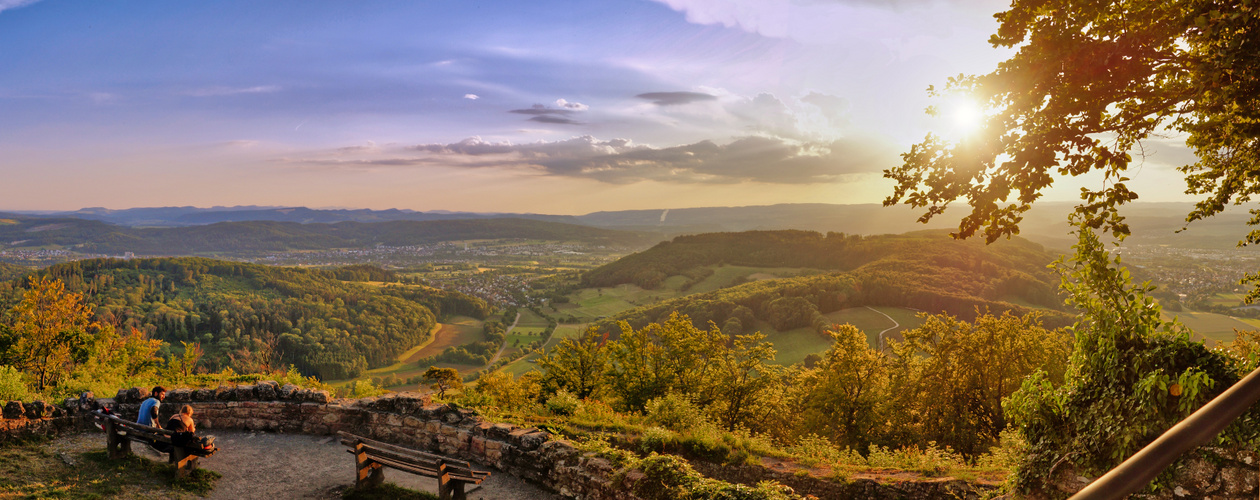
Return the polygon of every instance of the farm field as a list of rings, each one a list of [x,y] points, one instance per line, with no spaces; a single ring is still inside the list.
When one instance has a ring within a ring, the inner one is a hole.
[[[1162,314],[1165,320],[1171,320],[1174,316],[1193,331],[1199,338],[1218,343],[1228,343],[1234,341],[1234,329],[1245,330],[1253,330],[1260,329],[1260,321],[1243,318],[1237,318],[1221,314],[1206,312],[1180,312],[1173,314],[1166,311]]]
[[[768,268],[727,265],[725,266],[709,266],[715,272],[686,291],[685,295],[707,292],[731,286],[738,280],[745,278],[749,281],[780,278],[805,274],[811,274],[821,272],[815,269],[801,268]]]
[[[543,347],[544,353],[557,344],[563,339],[568,338],[576,338],[586,329],[586,324],[562,324],[557,326],[550,339]],[[519,376],[536,368],[536,364],[532,361],[538,356],[534,354],[530,354],[503,367],[502,370],[515,376]]]
[[[335,387],[344,387],[356,380],[366,380],[376,377],[394,376],[403,379],[420,375],[427,367],[420,368],[416,362],[420,359],[437,354],[449,346],[467,344],[481,339],[483,322],[471,317],[458,316],[448,319],[448,323],[440,323],[436,325],[428,341],[413,347],[398,357],[397,362],[391,365],[365,371],[361,376],[354,379],[332,380],[326,382]],[[448,365],[453,368],[460,369],[461,373],[474,371],[475,367],[469,367],[461,365]]]
[[[916,312],[905,308],[887,307],[868,308],[864,306],[839,310],[823,315],[836,324],[852,324],[864,332],[871,347],[877,347],[879,333],[895,325],[880,312],[886,314],[900,325],[890,332],[885,337],[919,325],[923,322],[915,316]],[[832,342],[830,338],[819,334],[811,327],[804,327],[781,332],[776,331],[767,323],[758,320],[757,329],[767,335],[767,340],[773,343],[777,353],[775,363],[783,365],[788,365],[801,362],[810,354],[822,353],[830,347]]]

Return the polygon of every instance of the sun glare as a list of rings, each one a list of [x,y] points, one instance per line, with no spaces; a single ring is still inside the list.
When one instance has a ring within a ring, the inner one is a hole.
[[[983,120],[983,113],[980,107],[971,99],[964,97],[956,97],[950,104],[948,113],[951,117],[957,134],[963,136],[968,135],[979,128]]]

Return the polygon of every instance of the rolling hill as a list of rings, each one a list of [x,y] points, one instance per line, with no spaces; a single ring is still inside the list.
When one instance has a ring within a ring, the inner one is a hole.
[[[113,225],[98,221],[73,218],[40,218],[9,216],[10,224],[0,225],[0,248],[67,248],[86,253],[117,255],[127,252],[143,255],[167,255],[244,254],[296,250],[317,250],[372,247],[378,245],[400,246],[425,245],[449,241],[480,239],[523,239],[557,241],[574,241],[592,244],[640,247],[655,240],[642,234],[570,224],[524,219],[481,219],[380,222],[376,223],[344,222],[334,224],[263,221],[225,222],[207,225],[164,228],[141,228]]]
[[[608,287],[631,283],[649,290],[681,275],[690,283],[702,282],[723,265],[815,269],[819,274],[749,282],[711,291],[682,296],[620,312],[596,323],[602,329],[615,332],[614,323],[624,320],[635,328],[665,319],[672,311],[687,314],[701,328],[711,320],[725,330],[746,330],[748,325],[767,323],[778,332],[810,326],[820,333],[832,324],[826,315],[847,308],[870,306],[896,306],[933,313],[945,312],[969,320],[978,310],[996,313],[1041,310],[1048,326],[1063,326],[1071,322],[1056,293],[1057,277],[1045,267],[1055,257],[1036,244],[1019,238],[988,245],[975,241],[957,241],[938,231],[867,237],[799,231],[756,231],[739,233],[716,233],[680,237],[585,273],[583,286]]]

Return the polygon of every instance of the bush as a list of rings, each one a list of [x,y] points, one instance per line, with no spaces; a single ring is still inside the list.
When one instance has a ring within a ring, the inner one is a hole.
[[[664,452],[666,448],[677,443],[678,439],[678,435],[672,431],[658,427],[650,427],[643,431],[640,437],[639,446],[644,453],[655,452]]]
[[[573,415],[577,410],[581,404],[580,400],[574,395],[563,389],[562,389],[547,399],[546,404],[547,409],[553,414],[558,415]]]
[[[22,372],[11,366],[0,366],[0,401],[10,401],[15,400],[22,401],[26,401],[30,399],[25,379]]]
[[[645,407],[648,422],[671,430],[682,431],[696,428],[706,423],[706,419],[691,401],[684,396],[674,393],[662,397],[649,400]]]

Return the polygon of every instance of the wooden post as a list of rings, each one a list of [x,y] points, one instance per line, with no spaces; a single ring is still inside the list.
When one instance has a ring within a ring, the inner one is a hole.
[[[168,462],[176,466],[176,477],[181,479],[189,477],[194,469],[198,468],[198,456],[187,452],[186,448],[178,446],[174,446],[169,455]]]
[[[359,441],[355,446],[354,453],[356,464],[356,488],[364,488],[364,489],[376,487],[382,484],[384,479],[383,470],[381,464],[374,462],[367,457],[366,447]]]
[[[107,449],[109,458],[114,459],[118,459],[126,457],[131,452],[130,445],[130,440],[120,435],[117,424],[111,419],[105,416],[104,426],[107,437]]]
[[[452,500],[452,496],[453,490],[451,482],[450,475],[446,470],[446,465],[443,461],[438,467],[439,487],[439,500]]]

